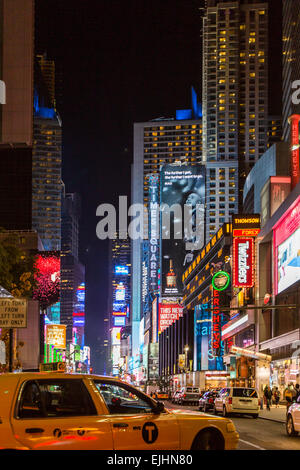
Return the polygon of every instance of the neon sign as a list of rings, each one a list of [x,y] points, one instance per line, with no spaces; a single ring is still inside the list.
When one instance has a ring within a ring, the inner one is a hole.
[[[289,118],[289,122],[291,125],[291,187],[292,189],[296,186],[299,181],[300,177],[299,160],[299,129],[300,115],[294,114]]]
[[[233,286],[240,288],[248,288],[253,287],[254,283],[254,242],[253,238],[233,238]]]
[[[220,271],[216,273],[215,273],[212,279],[212,285],[214,289],[218,291],[222,291],[228,288],[230,281],[230,275],[225,271]]]

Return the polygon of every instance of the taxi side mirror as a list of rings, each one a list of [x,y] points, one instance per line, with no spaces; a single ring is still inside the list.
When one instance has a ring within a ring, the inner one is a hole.
[[[163,412],[165,409],[164,405],[163,403],[158,401],[156,407],[155,405],[154,412],[155,414],[159,414]]]

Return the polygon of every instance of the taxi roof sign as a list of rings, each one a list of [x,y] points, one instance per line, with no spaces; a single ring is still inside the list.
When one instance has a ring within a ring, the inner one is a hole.
[[[66,363],[64,362],[56,362],[54,363],[44,363],[40,364],[40,372],[66,372]]]

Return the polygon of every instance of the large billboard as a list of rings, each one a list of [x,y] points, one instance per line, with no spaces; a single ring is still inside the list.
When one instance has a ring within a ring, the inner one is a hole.
[[[274,248],[275,270],[274,274],[275,280],[275,294],[278,294],[286,289],[296,282],[300,280],[300,198],[299,196],[293,205],[280,220],[274,228]]]
[[[177,304],[159,304],[159,330],[157,331],[161,332],[168,328],[168,327],[181,317],[183,316],[183,308],[181,305]]]
[[[46,344],[51,345],[58,349],[66,349],[66,325],[59,325],[50,324],[46,325]]]
[[[181,297],[183,293],[182,276],[184,271],[194,258],[194,251],[201,249],[204,244],[205,230],[205,166],[198,164],[194,166],[182,165],[166,165],[162,167],[161,172],[161,260],[162,282],[162,296],[167,297]]]
[[[42,311],[59,301],[60,295],[60,253],[53,251],[44,251],[46,252],[41,252],[36,256],[35,265],[35,273],[36,287],[33,293],[33,300],[39,300]]]

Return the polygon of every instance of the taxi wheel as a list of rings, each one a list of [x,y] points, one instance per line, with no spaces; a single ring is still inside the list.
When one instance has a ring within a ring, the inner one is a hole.
[[[224,450],[224,440],[222,436],[218,431],[214,430],[210,430],[206,429],[208,430],[201,431],[196,438],[192,446],[191,450]]]
[[[298,433],[299,432],[295,431],[292,417],[290,414],[287,419],[286,426],[287,435],[290,437],[299,435],[298,434]]]

